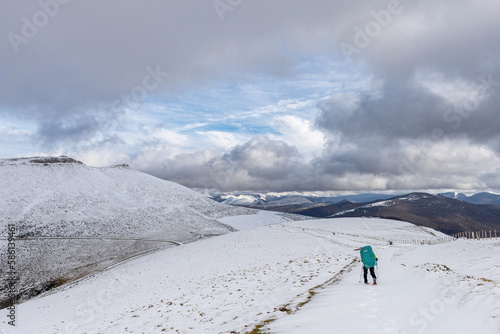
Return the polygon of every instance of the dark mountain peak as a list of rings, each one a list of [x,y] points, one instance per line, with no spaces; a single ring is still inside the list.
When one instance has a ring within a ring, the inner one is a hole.
[[[398,197],[404,197],[413,199],[430,198],[434,197],[435,196],[428,193],[420,192],[413,192],[406,195],[400,196]]]
[[[399,195],[391,198],[388,200],[405,201],[416,201],[427,200],[425,201],[432,200],[437,200],[440,198],[435,195],[433,195],[428,193],[418,192],[413,192],[403,195]],[[379,201],[375,201],[377,202],[381,202],[380,199]]]
[[[335,203],[336,204],[353,204],[355,203],[348,200],[344,199],[340,201]]]

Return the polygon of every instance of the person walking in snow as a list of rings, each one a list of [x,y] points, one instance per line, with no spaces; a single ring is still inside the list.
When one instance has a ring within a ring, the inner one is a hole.
[[[373,279],[373,285],[377,285],[377,277],[376,277],[374,268],[377,263],[378,259],[374,253],[371,246],[366,246],[360,249],[360,251],[361,259],[363,263],[363,270],[364,284],[368,284],[367,274],[369,269],[371,275]]]

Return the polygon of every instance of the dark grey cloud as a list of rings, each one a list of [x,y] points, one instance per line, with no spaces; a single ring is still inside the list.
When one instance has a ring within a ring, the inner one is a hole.
[[[500,10],[500,3],[493,1],[478,1],[473,3],[469,1],[400,1],[398,14],[394,15],[375,37],[365,36],[370,42],[351,58],[366,63],[367,70],[383,87],[375,93],[361,92],[356,108],[347,112],[333,101],[324,101],[319,104],[320,113],[317,123],[327,130],[341,131],[345,137],[362,137],[380,135],[385,137],[414,139],[430,136],[434,129],[443,129],[447,136],[467,136],[474,140],[484,140],[497,135],[500,123],[496,110],[500,97],[500,25],[494,13]],[[471,85],[471,90],[452,103],[435,92],[446,83],[459,91],[459,82]],[[420,84],[422,73],[433,73],[436,88],[433,92]],[[367,32],[366,24],[378,22],[372,15],[353,25]],[[343,40],[355,45],[355,29],[343,36]]]
[[[242,145],[238,145],[223,155],[213,155],[208,153],[183,154],[149,171],[160,177],[174,181],[194,188],[214,190],[232,191],[240,189],[253,190],[282,191],[290,191],[298,187],[302,187],[300,174],[307,173],[307,167],[296,148],[280,140],[272,140],[265,136],[257,136]]]
[[[473,176],[491,174],[492,166],[480,166],[478,152],[480,148],[490,151],[491,160],[496,161],[500,152],[498,148],[500,124],[498,109],[500,101],[500,33],[500,24],[492,12],[500,10],[500,4],[490,1],[468,2],[420,1],[416,2],[402,2],[403,10],[393,18],[386,28],[373,38],[368,37],[369,45],[350,55],[352,60],[366,63],[367,73],[373,76],[376,87],[362,91],[355,97],[334,96],[318,103],[319,114],[316,120],[316,125],[332,137],[325,150],[325,155],[315,161],[315,167],[325,173],[340,176],[349,173],[378,176],[387,179],[387,188],[489,187],[485,177]],[[343,38],[354,41],[355,34]],[[364,22],[375,21],[373,16]],[[363,28],[363,23],[358,23],[357,27]]]
[[[338,98],[327,99],[318,103],[319,114],[317,118],[317,126],[327,131],[341,131],[344,138],[358,139],[368,137],[383,137],[387,139],[430,139],[441,133],[440,137],[456,138],[466,136],[475,141],[487,141],[493,137],[499,135],[500,123],[496,107],[500,101],[500,83],[492,81],[489,87],[487,79],[477,80],[479,92],[482,98],[477,97],[475,92],[471,92],[456,103],[452,103],[433,93],[408,81],[396,81],[389,77],[383,85],[380,91],[375,94],[361,94],[353,106],[346,107]]]
[[[456,103],[451,103],[444,98],[415,85],[412,81],[397,81],[389,77],[376,94],[362,94],[351,104],[347,105],[336,96],[318,103],[319,114],[316,121],[317,126],[330,135],[323,155],[314,161],[314,168],[325,175],[342,176],[347,174],[370,175],[386,179],[387,183],[383,187],[388,189],[437,188],[487,187],[491,185],[485,178],[475,176],[491,173],[496,167],[484,164],[487,160],[498,161],[500,136],[500,118],[497,113],[499,94],[495,91],[483,92],[481,101],[466,95]],[[486,155],[482,150],[489,151]]]
[[[429,135],[434,128],[443,122],[443,115],[448,109],[441,99],[431,94],[410,86],[403,82],[385,82],[381,92],[377,92],[377,96],[382,93],[383,97],[361,94],[353,110],[347,110],[334,99],[328,99],[318,103],[319,115],[317,119],[318,126],[328,131],[341,131],[343,137],[357,140],[364,137],[383,137],[389,140],[395,138],[418,138]]]

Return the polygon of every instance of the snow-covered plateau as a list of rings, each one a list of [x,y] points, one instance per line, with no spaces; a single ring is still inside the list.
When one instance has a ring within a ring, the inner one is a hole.
[[[398,221],[363,218],[345,218],[273,223],[273,215],[266,213],[255,216],[258,227],[251,228],[245,222],[248,217],[223,218],[224,224],[233,222],[243,230],[173,247],[134,259],[56,289],[17,306],[18,317],[15,328],[8,325],[4,315],[1,333],[363,333],[500,333],[500,240],[453,240],[433,230]],[[371,244],[379,260],[379,286],[366,285],[360,281],[361,268],[357,248]]]

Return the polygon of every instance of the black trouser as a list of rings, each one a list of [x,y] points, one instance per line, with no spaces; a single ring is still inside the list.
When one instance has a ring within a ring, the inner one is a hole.
[[[367,277],[368,271],[368,270],[364,265],[363,268],[363,272],[364,282],[367,283],[368,283]],[[376,282],[376,277],[374,267],[370,267],[369,270],[374,282]]]

